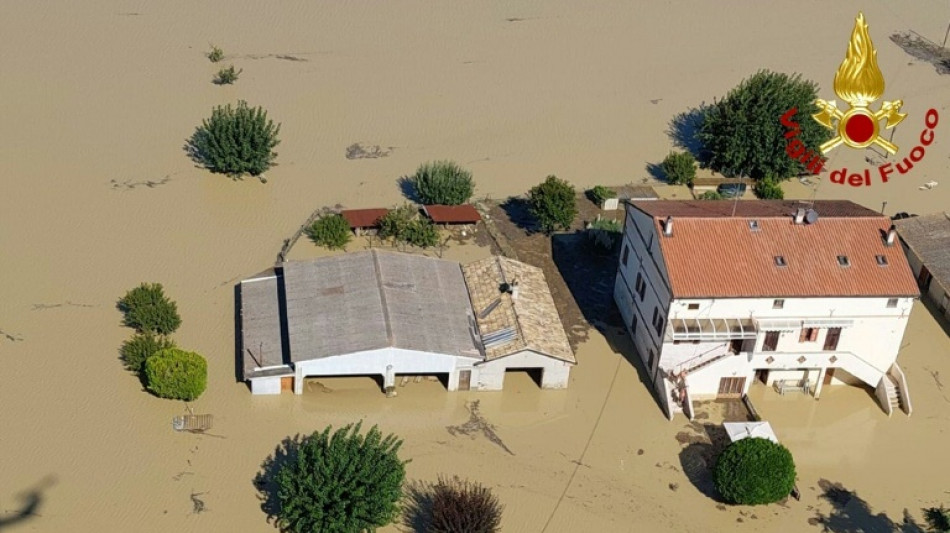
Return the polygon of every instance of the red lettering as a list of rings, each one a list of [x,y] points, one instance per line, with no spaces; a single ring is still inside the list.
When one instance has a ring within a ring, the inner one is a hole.
[[[798,139],[794,137],[786,146],[786,151],[787,155],[793,159],[797,159],[805,153],[806,149],[805,145]]]
[[[832,171],[830,174],[830,182],[838,184],[844,184],[845,180],[845,176],[847,175],[847,168],[841,168],[843,169]]]
[[[782,115],[781,120],[782,125],[789,129],[799,130],[800,128],[798,123],[792,120],[792,118],[797,112],[797,107],[793,107]]]
[[[919,162],[924,156],[925,152],[924,148],[920,146],[915,146],[911,151],[909,155],[911,160],[915,162]],[[915,155],[919,150],[919,154],[916,158]]]
[[[901,175],[905,174],[913,168],[913,162],[906,157],[903,160],[903,164],[906,165],[906,168],[902,167],[901,162],[897,163],[896,167],[898,171]]]
[[[823,169],[823,165],[826,160],[820,156],[816,156],[816,158],[811,161],[808,166],[809,171],[813,173],[811,174],[818,175]]]
[[[860,174],[852,174],[848,176],[848,184],[855,187],[862,185],[863,181],[863,176]]]
[[[888,175],[892,173],[893,169],[891,163],[885,163],[879,167],[879,172],[882,179],[882,183],[887,183],[888,179]]]
[[[924,129],[921,133],[920,137],[920,141],[923,146],[928,146],[932,143],[934,138],[934,134],[933,130]],[[929,138],[925,135],[929,133]]]
[[[938,122],[938,113],[936,109],[931,108],[927,112],[925,116],[925,123],[928,128],[933,129],[935,128]],[[933,118],[933,122],[931,125],[931,115]]]

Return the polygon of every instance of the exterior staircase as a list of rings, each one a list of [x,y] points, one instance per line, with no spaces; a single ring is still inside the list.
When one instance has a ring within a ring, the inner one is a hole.
[[[890,375],[886,374],[883,379],[887,398],[892,412],[899,409],[906,412],[906,409],[901,398],[900,389],[900,385]]]

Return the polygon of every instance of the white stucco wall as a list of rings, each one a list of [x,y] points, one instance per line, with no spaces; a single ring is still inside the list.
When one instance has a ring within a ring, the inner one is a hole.
[[[250,380],[252,394],[257,395],[266,395],[281,394],[281,377],[279,376],[272,377],[256,378]]]
[[[373,350],[315,360],[296,362],[295,367],[295,379],[294,386],[296,395],[303,392],[303,378],[309,376],[362,375],[386,375],[388,366],[392,364],[392,374],[434,374],[445,373],[449,375],[448,390],[453,391],[458,389],[458,369],[469,369],[476,360],[471,358],[391,348]],[[473,383],[475,378],[473,371]]]
[[[542,388],[549,389],[559,389],[567,387],[572,364],[528,350],[520,352],[477,365],[478,370],[477,377],[473,371],[472,388],[482,391],[498,391],[503,389],[505,373],[506,369],[542,369]]]

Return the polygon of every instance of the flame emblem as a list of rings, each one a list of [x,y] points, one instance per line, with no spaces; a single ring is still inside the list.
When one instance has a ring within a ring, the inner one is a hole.
[[[858,14],[845,58],[836,72],[833,87],[837,96],[848,103],[851,108],[845,112],[838,110],[836,101],[815,100],[820,111],[812,116],[819,124],[837,133],[834,138],[820,146],[821,153],[825,154],[843,143],[853,148],[864,148],[876,143],[894,156],[899,148],[880,136],[881,131],[879,121],[886,120],[884,129],[893,128],[905,118],[906,114],[900,113],[902,100],[883,102],[880,111],[871,111],[868,106],[883,95],[885,86],[883,75],[877,64],[877,54],[870,37],[863,13]]]

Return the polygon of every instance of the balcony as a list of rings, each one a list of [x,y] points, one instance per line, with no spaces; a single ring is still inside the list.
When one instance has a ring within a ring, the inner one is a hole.
[[[668,340],[679,341],[685,340],[690,341],[724,341],[740,339],[756,339],[758,329],[752,319],[724,318],[694,318],[692,319],[671,319],[668,331]]]

